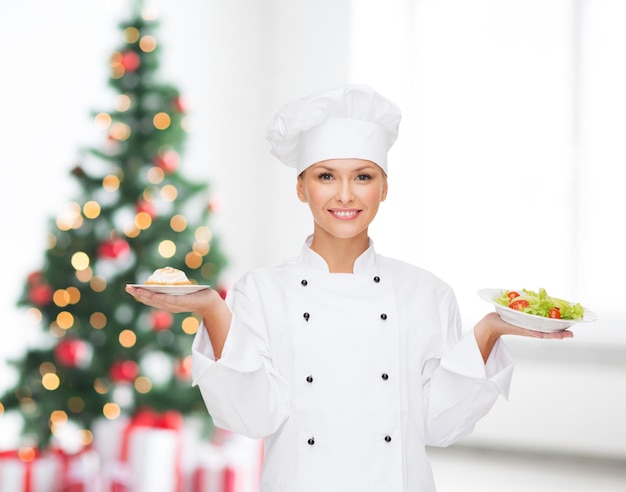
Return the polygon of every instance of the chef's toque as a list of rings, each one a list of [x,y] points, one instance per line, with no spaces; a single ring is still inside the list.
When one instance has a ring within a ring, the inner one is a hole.
[[[295,168],[300,173],[313,164],[330,159],[351,158],[368,160],[378,164],[387,174],[387,153],[397,138],[399,124],[401,120],[401,111],[396,105],[366,85],[348,85],[318,93],[288,103],[279,110],[267,129],[266,138],[271,145],[271,153],[287,166]]]

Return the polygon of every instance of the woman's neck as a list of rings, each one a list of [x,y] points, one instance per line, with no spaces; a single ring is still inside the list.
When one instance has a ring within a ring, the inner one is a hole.
[[[325,234],[318,231],[314,235],[311,245],[311,249],[321,256],[326,262],[331,273],[353,273],[354,264],[356,260],[369,246],[369,238],[365,232],[356,237],[343,239]]]

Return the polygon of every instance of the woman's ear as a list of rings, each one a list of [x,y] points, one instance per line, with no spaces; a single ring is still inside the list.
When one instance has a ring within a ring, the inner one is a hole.
[[[386,176],[383,176],[383,186],[381,194],[381,198],[380,200],[381,202],[385,200],[387,196],[388,190],[388,181]]]
[[[300,201],[304,203],[307,203],[306,194],[305,196],[304,190],[304,186],[303,179],[302,175],[299,175],[297,179],[296,189],[297,195]]]

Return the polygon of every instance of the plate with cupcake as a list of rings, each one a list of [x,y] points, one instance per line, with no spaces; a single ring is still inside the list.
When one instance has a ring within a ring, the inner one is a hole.
[[[210,285],[205,285],[195,284],[189,280],[185,273],[181,270],[168,266],[157,269],[147,278],[143,284],[128,284],[128,286],[146,289],[156,293],[160,293],[172,295],[184,295],[210,288]]]

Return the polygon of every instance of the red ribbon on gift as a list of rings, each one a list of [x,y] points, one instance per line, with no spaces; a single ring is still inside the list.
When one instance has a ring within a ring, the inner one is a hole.
[[[91,452],[91,448],[89,446],[85,446],[80,450],[73,453],[69,453],[61,448],[57,447],[50,448],[50,450],[54,455],[58,457],[61,463],[61,488],[62,492],[84,492],[85,484],[75,480],[70,475],[70,468],[71,462],[87,452]]]
[[[167,411],[160,413],[154,411],[150,409],[145,408],[139,410],[132,416],[130,421],[124,430],[120,455],[121,462],[128,462],[129,458],[130,439],[132,434],[137,428],[144,427],[148,428],[172,430],[181,433],[183,426],[183,417],[178,411]],[[175,491],[180,492],[182,488],[183,481],[181,464],[182,442],[179,434],[175,451],[176,486]],[[118,483],[113,483],[113,492],[122,492],[128,490],[125,485]]]
[[[221,490],[218,492],[235,492],[237,483],[237,479],[236,470],[231,466],[226,466],[219,470],[220,476]],[[208,479],[208,470],[202,468],[198,468],[194,471],[193,478],[193,492],[205,492],[208,490],[208,486],[206,482]]]
[[[39,454],[39,451],[33,448],[28,448],[28,453],[20,452],[20,450],[10,450],[0,451],[0,460],[5,459],[19,459],[24,465],[24,479],[23,492],[32,492],[32,466],[35,459]]]

